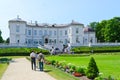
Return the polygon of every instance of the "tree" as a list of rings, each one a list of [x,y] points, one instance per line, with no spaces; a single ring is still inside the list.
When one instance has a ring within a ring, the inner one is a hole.
[[[8,37],[6,40],[6,43],[9,43],[10,41]]]
[[[3,43],[4,41],[1,35],[2,33],[0,29],[0,43]]]
[[[115,17],[112,19],[108,20],[108,22],[107,22],[104,34],[105,38],[105,41],[109,42],[113,42],[117,41],[115,40],[120,41],[120,17]]]
[[[96,30],[96,25],[97,27],[98,22],[92,22],[88,25],[94,30]]]
[[[114,18],[107,20],[103,20],[100,22],[93,22],[89,24],[95,31],[97,39],[98,40],[101,42],[113,42],[117,41],[120,42],[120,17],[114,17]]]
[[[95,61],[93,57],[91,57],[87,70],[86,75],[88,78],[93,79],[99,75],[99,71]]]

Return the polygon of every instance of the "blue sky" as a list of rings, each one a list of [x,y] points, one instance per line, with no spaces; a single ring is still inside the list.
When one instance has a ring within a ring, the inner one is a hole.
[[[84,24],[85,25],[89,24],[89,23],[94,21],[98,22],[98,21],[110,19],[116,16],[120,16],[120,5],[119,7],[120,0],[0,0],[0,29],[2,32],[2,37],[5,39],[9,37],[9,33],[8,22],[10,19],[13,19],[17,17],[18,14],[22,19],[28,21],[26,22],[30,22],[32,19],[33,23],[34,21],[38,21],[40,23],[55,23],[59,24],[64,23],[69,23],[73,20],[77,21]]]

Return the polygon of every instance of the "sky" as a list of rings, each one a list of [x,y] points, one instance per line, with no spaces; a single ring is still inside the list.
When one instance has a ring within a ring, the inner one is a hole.
[[[120,0],[0,0],[0,29],[2,32],[2,36],[4,40],[8,38],[10,34],[9,32],[8,21],[12,19],[17,18],[17,15],[19,15],[19,17],[28,22],[33,22],[37,21],[39,23],[46,23],[55,24],[53,23],[60,24],[65,24],[69,23],[73,20],[77,21],[78,22],[83,23],[85,26],[92,22],[99,22],[103,20],[107,20],[117,16],[118,17],[120,17]]]

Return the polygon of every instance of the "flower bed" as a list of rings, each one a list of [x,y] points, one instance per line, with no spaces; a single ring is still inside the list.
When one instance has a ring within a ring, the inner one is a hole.
[[[59,62],[54,60],[48,61],[50,60],[45,60],[45,64],[47,65],[51,65],[67,73],[71,73],[70,74],[75,76],[76,77],[80,77],[86,74],[85,73],[85,71],[84,73],[85,68],[77,66],[74,65],[70,63],[66,64],[66,62],[64,61]]]

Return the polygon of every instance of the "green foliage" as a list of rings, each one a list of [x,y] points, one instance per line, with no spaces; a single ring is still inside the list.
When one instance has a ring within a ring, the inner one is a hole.
[[[94,22],[90,23],[90,25],[95,31],[98,42],[100,41],[101,42],[116,42],[116,41],[120,42],[120,34],[119,36],[120,32],[120,17],[114,17],[114,18],[107,20],[103,20],[100,22]]]
[[[78,47],[72,48],[72,51],[74,51],[74,53],[80,53],[78,54],[83,53],[91,53],[91,50],[93,50],[93,53],[97,53],[110,52],[120,52],[120,46],[108,46],[98,47],[94,46],[96,47]],[[84,56],[85,56],[85,55],[84,54]]]
[[[114,80],[119,80],[120,78],[120,66],[117,64],[120,64],[120,58],[119,60],[120,56],[120,52],[116,53],[107,53],[93,54],[89,56],[82,56],[72,57],[72,55],[68,57],[64,56],[66,57],[55,55],[57,56],[49,56],[45,57],[46,59],[52,61],[50,60],[55,60],[59,62],[64,60],[65,61],[66,61],[67,66],[69,63],[72,67],[72,65],[75,66],[79,66],[83,67],[85,72],[86,72],[88,64],[89,61],[91,57],[94,57],[95,61],[96,60],[98,68],[99,68],[100,75],[105,78],[106,77],[110,75],[115,76],[113,77],[117,79]],[[72,73],[73,71],[74,70],[70,68],[70,72]]]
[[[55,62],[57,61],[53,60],[51,62],[52,65],[55,65]]]
[[[6,58],[2,57],[4,58],[0,58],[0,62],[8,62],[12,60],[12,58]]]
[[[0,48],[0,56],[29,56],[31,52],[31,51],[40,52],[41,52],[46,55],[49,54],[49,51],[36,48]]]
[[[96,25],[99,23],[97,22],[91,22],[89,26],[94,30],[96,30]]]
[[[83,68],[79,66],[76,68],[76,72],[81,73],[82,75],[86,75],[85,74],[84,68]]]
[[[71,74],[68,74],[64,72],[57,68],[52,67],[54,66],[45,65],[45,70],[51,70],[47,72],[49,74],[58,80],[80,80],[80,79],[70,75]]]
[[[1,34],[2,34],[1,29],[0,32],[0,43],[3,43],[4,41]]]
[[[86,74],[88,78],[93,79],[99,75],[99,71],[97,67],[96,63],[93,57],[91,57],[87,70]]]
[[[8,65],[9,64],[3,63],[1,63],[0,66],[0,80],[1,80],[1,78],[6,69],[7,69]]]
[[[118,80],[116,79],[115,79],[110,75],[106,78],[100,76],[95,78],[95,80]]]

